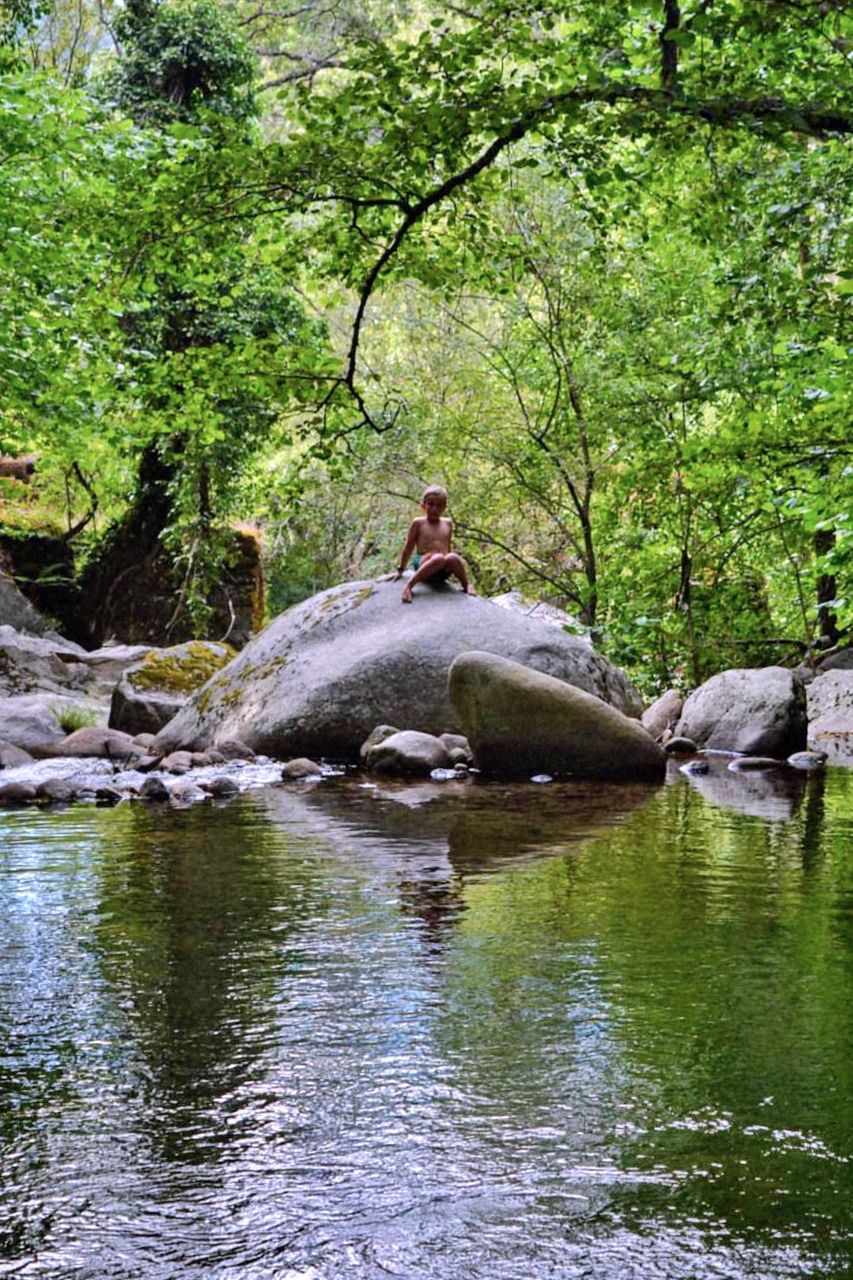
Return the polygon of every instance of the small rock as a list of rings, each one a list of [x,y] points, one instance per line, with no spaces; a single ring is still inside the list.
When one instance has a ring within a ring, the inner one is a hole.
[[[453,765],[454,773],[458,776],[463,776],[469,774],[469,767],[467,763],[463,762],[458,762]]]
[[[760,756],[745,756],[731,761],[728,766],[728,770],[732,772],[760,772],[779,768],[782,762],[775,758]]]
[[[200,767],[208,767],[213,762],[208,752],[191,752],[191,765],[193,768]]]
[[[211,764],[221,764],[226,763],[226,757],[218,750],[211,748],[204,753]]]
[[[407,730],[388,736],[371,748],[365,759],[368,769],[385,774],[429,776],[435,770],[447,769],[450,762],[445,746],[437,737],[419,731]]]
[[[464,735],[446,732],[439,735],[439,739],[444,745],[451,759],[456,760],[464,759],[467,764],[473,760],[473,753],[468,740]]]
[[[436,768],[431,771],[429,777],[435,781],[444,781],[455,780],[458,776],[454,768]]]
[[[206,801],[208,797],[207,793],[199,786],[187,779],[182,779],[173,785],[169,793],[169,799],[172,804],[179,807],[189,806]]]
[[[469,749],[455,747],[448,750],[448,756],[451,764],[456,765],[461,764],[467,767],[473,761],[473,756]]]
[[[133,762],[133,767],[135,771],[145,773],[151,772],[160,768],[162,761],[162,757],[155,755],[146,755]]]
[[[703,775],[708,774],[710,770],[710,766],[708,760],[696,759],[680,766],[680,771],[686,774]]]
[[[96,803],[101,807],[111,807],[119,803],[123,799],[123,795],[118,789],[108,786],[102,786],[96,789],[95,794]]]
[[[305,757],[299,757],[286,762],[282,767],[281,775],[284,780],[296,780],[319,776],[322,772],[320,766],[313,761]]]
[[[126,760],[143,755],[143,749],[138,746],[130,735],[117,730],[94,726],[87,726],[71,732],[52,749],[51,755],[68,758],[91,757]]]
[[[692,754],[698,752],[698,747],[695,741],[687,737],[679,736],[670,738],[663,746],[663,750],[668,754]]]
[[[28,804],[35,800],[37,796],[35,787],[23,782],[12,781],[0,784],[0,808],[8,808]]]
[[[803,751],[794,753],[787,758],[787,764],[793,768],[806,771],[820,771],[826,768],[827,753],[812,751]]]
[[[36,799],[49,804],[70,804],[76,797],[77,793],[75,787],[66,780],[57,778],[49,778],[36,787]]]
[[[192,766],[192,753],[185,751],[174,751],[160,761],[160,767],[166,772],[179,775],[187,772]]]
[[[251,761],[255,759],[255,753],[249,746],[237,739],[231,739],[217,743],[217,750],[222,754],[226,761],[237,759]]]
[[[133,742],[147,750],[150,748],[155,738],[155,734],[148,732],[141,732],[133,736]]]
[[[362,744],[359,752],[361,760],[365,761],[373,748],[377,746],[388,738],[400,731],[396,728],[386,724],[380,724],[373,729]]]
[[[167,801],[169,798],[169,791],[162,779],[154,777],[147,777],[141,787],[139,793],[140,798],[147,801],[156,802]]]
[[[0,769],[9,769],[33,762],[33,757],[26,751],[6,741],[0,741]]]
[[[204,788],[211,797],[219,799],[229,798],[240,793],[240,788],[234,780],[228,777],[223,776],[221,777],[216,777],[204,784]]]
[[[542,784],[553,782],[553,778],[551,775],[542,773],[544,774],[536,774],[530,778],[531,783]]]

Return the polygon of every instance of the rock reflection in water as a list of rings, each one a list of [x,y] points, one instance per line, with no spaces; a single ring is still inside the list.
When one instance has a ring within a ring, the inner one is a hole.
[[[774,822],[790,821],[800,806],[808,785],[808,775],[780,764],[780,768],[757,772],[733,772],[728,769],[732,756],[709,753],[705,758],[709,766],[708,773],[685,773],[690,784],[712,804],[733,812]]]
[[[566,782],[545,787],[477,781],[364,784],[359,780],[341,779],[334,784],[287,791],[269,789],[258,802],[269,814],[295,821],[349,860],[362,858],[372,863],[382,857],[394,859],[394,873],[403,912],[421,922],[425,939],[437,944],[465,908],[463,890],[466,877],[483,874],[531,856],[540,858],[592,838],[621,823],[656,794],[653,786],[579,782]]]

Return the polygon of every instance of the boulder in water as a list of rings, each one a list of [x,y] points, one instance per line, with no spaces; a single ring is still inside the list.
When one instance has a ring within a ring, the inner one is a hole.
[[[527,776],[544,772],[600,779],[663,778],[667,756],[640,724],[600,699],[561,680],[488,652],[469,652],[458,657],[452,665],[449,678],[450,697],[473,750],[478,765],[484,772],[508,776]]]
[[[417,590],[413,605],[402,606],[398,584],[376,580],[339,585],[299,604],[275,620],[226,667],[212,678],[156,737],[156,750],[169,751],[189,745],[220,747],[227,738],[240,738],[256,751],[286,759],[296,754],[357,761],[361,745],[377,724],[402,725],[435,735],[460,728],[447,693],[447,674],[456,656],[473,649],[496,653],[556,677],[604,700],[630,716],[640,716],[642,701],[626,676],[587,644],[555,627],[444,585]]]

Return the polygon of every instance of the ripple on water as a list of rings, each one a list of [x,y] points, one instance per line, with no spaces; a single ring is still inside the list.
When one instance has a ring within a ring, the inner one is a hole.
[[[754,1280],[844,1274],[850,1260],[851,866],[852,787],[833,774],[802,789],[784,819],[723,807],[682,779],[661,791],[558,783],[532,788],[442,783],[365,787],[348,780],[254,792],[225,809],[149,810],[140,805],[0,814],[0,1155],[0,1275],[89,1278],[363,1280],[395,1275],[425,1280],[578,1277]]]

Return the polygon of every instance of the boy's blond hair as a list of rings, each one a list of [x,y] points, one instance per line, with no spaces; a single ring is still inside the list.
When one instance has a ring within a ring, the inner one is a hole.
[[[447,491],[442,485],[429,485],[423,492],[421,502],[423,503],[429,495],[430,496],[435,495],[443,498],[446,504],[448,497]]]

